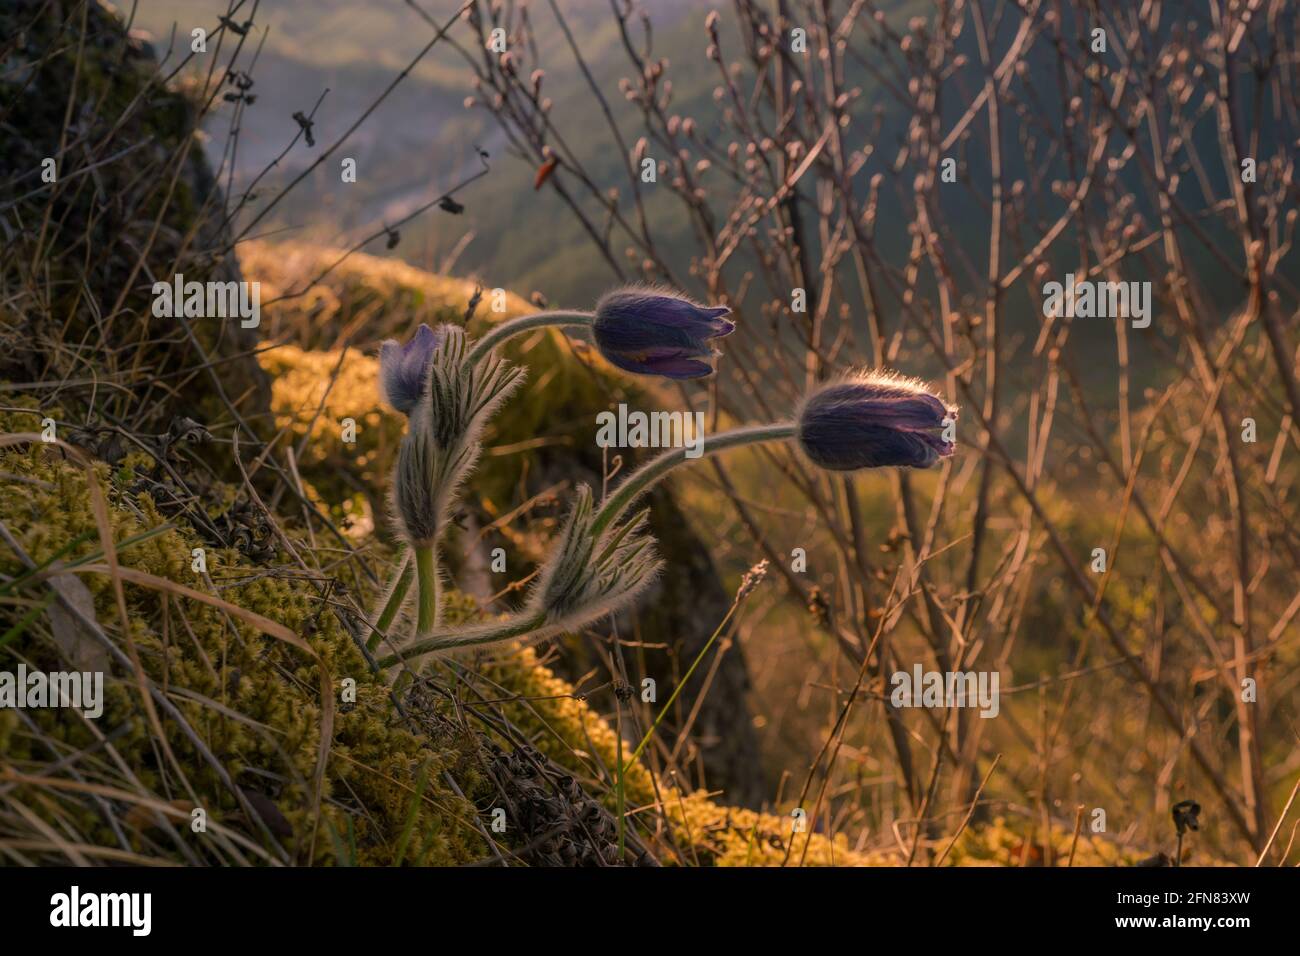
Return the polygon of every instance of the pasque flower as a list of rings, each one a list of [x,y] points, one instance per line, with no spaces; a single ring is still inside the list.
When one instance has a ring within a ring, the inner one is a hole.
[[[798,416],[796,436],[805,454],[816,465],[827,470],[850,471],[866,468],[894,466],[925,468],[954,453],[954,443],[942,434],[958,413],[929,391],[923,383],[887,372],[864,372],[822,386],[805,400]]]
[[[484,408],[492,408],[514,384],[498,370],[466,381],[445,373],[462,366],[463,337],[457,329],[431,365],[429,387],[412,419],[412,434],[405,438],[399,460],[395,501],[416,554],[422,604],[417,640],[379,662],[382,668],[431,654],[518,638],[538,640],[580,628],[635,601],[660,570],[653,539],[646,533],[644,515],[623,520],[632,504],[673,470],[692,461],[684,448],[668,448],[626,477],[597,507],[587,486],[579,486],[569,517],[542,567],[524,608],[500,621],[433,632],[436,615],[424,603],[428,595],[436,604],[437,576],[428,556],[446,519],[447,497],[431,498],[431,489],[456,488],[479,449],[441,439],[437,424],[448,423],[451,436],[473,431],[459,423],[478,420]],[[829,470],[848,471],[873,467],[928,467],[955,451],[948,433],[958,414],[921,383],[889,372],[860,372],[822,386],[807,396],[794,420],[736,428],[711,436],[703,450],[705,456],[760,443],[797,441],[814,464]],[[475,378],[498,383],[483,396],[457,402],[460,388],[475,394]],[[453,474],[452,480],[426,480],[429,474]]]
[[[711,340],[735,331],[726,307],[705,307],[686,298],[652,289],[628,288],[605,295],[590,312],[543,312],[509,320],[474,342],[458,326],[420,327],[408,343],[385,342],[380,351],[382,388],[389,403],[409,416],[409,427],[399,449],[393,484],[393,505],[408,547],[375,618],[376,637],[383,637],[399,612],[413,576],[419,587],[415,641],[394,644],[395,652],[379,661],[381,668],[418,661],[427,655],[518,638],[536,640],[579,629],[630,604],[651,584],[661,565],[643,515],[624,520],[633,503],[677,467],[694,460],[683,447],[666,450],[631,473],[597,506],[588,487],[578,488],[571,511],[523,607],[504,619],[471,626],[441,627],[438,545],[461,487],[482,453],[481,436],[485,423],[520,382],[524,371],[498,355],[499,346],[514,336],[546,327],[590,327],[602,355],[627,372],[684,379],[713,373]],[[707,456],[753,444],[796,440],[814,465],[841,472],[881,466],[928,467],[955,451],[950,429],[958,414],[920,382],[887,372],[860,372],[819,387],[805,399],[794,419],[736,428],[712,436],[703,451]]]
[[[413,394],[416,400],[408,409],[410,424],[399,448],[393,483],[394,510],[414,557],[419,593],[417,629],[425,635],[437,624],[440,603],[437,545],[461,486],[481,454],[481,433],[486,421],[522,380],[523,370],[492,353],[472,362],[466,360],[467,342],[463,329],[447,325],[434,332],[422,326],[409,353],[390,350],[392,374],[383,376],[388,401],[398,408]],[[399,583],[406,572],[405,563],[391,592],[400,604],[404,592]],[[412,385],[412,368],[424,366],[420,385]],[[425,359],[419,352],[432,340],[437,340]],[[392,620],[388,607],[378,618],[386,623]]]
[[[392,407],[409,416],[420,400],[427,383],[429,366],[434,353],[446,339],[448,326],[439,326],[436,330],[422,323],[410,340],[405,343],[390,339],[382,343],[379,350],[380,380],[383,397]]]
[[[724,317],[731,311],[726,307],[705,307],[681,296],[634,288],[615,291],[604,296],[597,304],[592,328],[596,345],[607,360],[621,369],[635,374],[656,375],[674,379],[687,379],[707,376],[713,373],[712,359],[717,353],[709,343],[711,339],[729,335],[736,325]]]

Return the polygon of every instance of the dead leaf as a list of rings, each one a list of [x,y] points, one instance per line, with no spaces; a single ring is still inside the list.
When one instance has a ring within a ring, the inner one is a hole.
[[[272,834],[281,838],[289,838],[293,836],[293,830],[288,820],[273,801],[265,795],[257,791],[240,787],[240,791],[249,804],[253,808]]]
[[[62,602],[56,600],[50,604],[47,612],[54,641],[64,656],[76,670],[88,672],[108,672],[111,660],[106,650],[76,617],[64,607]],[[94,601],[91,592],[80,579],[70,574],[56,574],[48,578],[48,583],[62,597],[89,619],[95,619]]]
[[[559,162],[557,157],[552,156],[543,163],[538,169],[535,177],[534,188],[536,190],[541,188],[557,167]]]

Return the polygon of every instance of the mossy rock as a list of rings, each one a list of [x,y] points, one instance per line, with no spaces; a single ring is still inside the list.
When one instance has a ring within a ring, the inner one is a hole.
[[[251,241],[240,244],[239,255],[242,270],[262,283],[263,300],[267,302],[260,333],[268,342],[285,340],[305,350],[331,351],[346,343],[363,352],[372,352],[379,342],[389,337],[404,339],[420,324],[462,324],[469,300],[480,287],[471,280],[438,275],[394,259],[302,242]],[[483,290],[483,298],[475,313],[488,321],[500,321],[532,310],[526,301],[508,291]]]
[[[305,635],[319,663],[220,609],[168,591],[164,581],[204,590],[207,584],[191,569],[192,552],[203,543],[185,522],[163,519],[148,496],[124,491],[134,460],[113,473],[104,463],[94,464],[94,479],[58,449],[36,444],[0,450],[0,468],[15,477],[0,489],[0,517],[21,548],[39,566],[55,558],[69,564],[95,557],[98,547],[87,481],[96,480],[108,495],[110,526],[121,566],[151,576],[152,583],[124,584],[131,642],[149,679],[165,689],[178,710],[239,786],[269,798],[287,826],[286,849],[299,863],[390,863],[409,829],[404,862],[450,865],[482,859],[487,853],[474,819],[491,797],[476,759],[480,739],[451,729],[439,740],[403,728],[392,710],[388,686],[371,673],[357,646],[304,577],[256,567],[235,550],[206,550],[207,574],[223,600]],[[172,857],[176,850],[161,843],[147,814],[131,816],[132,797],[167,803],[192,792],[213,822],[256,843],[257,831],[178,723],[164,720],[165,741],[176,762],[160,759],[131,676],[117,672],[107,682],[103,727],[112,729],[114,747],[134,777],[113,816],[61,793],[57,813],[75,821],[81,844],[113,848],[115,823],[129,835],[132,858]],[[506,707],[516,731],[558,764],[595,783],[593,756],[607,769],[616,765],[617,739],[613,729],[564,681],[536,662],[535,650],[510,650],[484,666],[483,675],[519,697]],[[664,794],[664,813],[679,844],[690,844],[695,832],[709,841],[686,849],[704,862],[729,858],[722,833],[728,812],[697,793],[681,798],[636,762],[626,772],[628,807],[641,812]],[[72,750],[93,747],[97,738],[74,713],[53,709],[34,712],[38,733],[22,733],[7,716],[0,738],[5,763],[33,775],[50,759],[49,745]],[[312,782],[321,730],[320,668],[337,688],[345,676],[356,680],[356,703],[335,712],[322,804],[317,810]],[[45,618],[37,616],[6,650],[46,670],[65,668]],[[123,644],[109,575],[82,573],[104,632]],[[735,818],[769,836],[781,832],[782,817]],[[7,555],[0,572],[14,578],[24,571],[17,555]],[[830,861],[829,843],[813,834],[814,861]],[[24,787],[14,793],[38,806],[48,802],[49,795]],[[26,608],[43,599],[44,589],[37,583],[22,591]],[[10,413],[0,417],[0,431],[12,432],[22,425]],[[453,595],[451,603],[467,615],[474,605]],[[444,772],[455,779],[463,797],[440,779]],[[608,788],[598,789],[608,807],[612,799]],[[192,849],[203,858],[206,852],[200,839]],[[855,861],[845,848],[836,862]]]
[[[148,495],[127,495],[123,476],[98,462],[93,480],[105,488],[111,505],[108,514],[120,566],[152,576],[155,583],[124,585],[130,639],[145,674],[162,689],[236,785],[269,798],[288,826],[284,848],[296,862],[389,863],[409,822],[407,862],[452,865],[482,858],[487,850],[472,824],[475,807],[435,779],[452,772],[466,795],[481,793],[483,782],[474,758],[474,742],[451,734],[437,740],[404,728],[392,713],[387,686],[372,674],[355,644],[304,577],[253,566],[236,551],[206,548],[207,573],[221,600],[260,615],[306,637],[318,660],[271,638],[227,611],[168,592],[168,581],[206,592],[208,584],[192,570],[192,550],[205,545],[186,523],[162,518]],[[132,778],[116,782],[128,795],[114,809],[139,826],[123,825],[133,854],[170,857],[178,851],[159,842],[150,816],[131,816],[132,796],[164,802],[183,797],[205,810],[210,820],[257,842],[257,833],[216,771],[175,721],[163,717],[164,743],[175,759],[160,759],[159,741],[151,735],[133,677],[119,672],[105,680],[107,701],[101,723]],[[57,449],[38,444],[0,451],[7,480],[0,489],[0,519],[38,567],[55,558],[69,564],[99,552],[85,471]],[[69,752],[96,747],[97,735],[68,709],[31,711],[38,733],[9,732],[4,741],[3,763],[35,774],[52,759],[50,744]],[[32,620],[0,654],[49,670],[65,669],[45,616]],[[356,704],[336,707],[320,807],[313,783],[323,718],[320,695],[322,668],[336,695],[345,677],[356,681]],[[85,845],[113,847],[119,844],[110,813],[89,801],[75,808],[60,800]],[[95,618],[120,647],[125,641],[107,574],[78,574],[94,600]],[[46,588],[36,584],[19,592],[24,609],[45,600]],[[16,797],[37,806],[50,805],[53,795],[36,786]],[[197,834],[191,848],[200,859],[223,858]],[[24,571],[15,554],[4,555],[2,571],[13,578]],[[420,772],[431,781],[419,803],[413,800]],[[117,778],[112,768],[96,759],[94,772]],[[13,416],[0,416],[0,431],[15,431]]]
[[[7,117],[0,160],[0,206],[13,202],[5,217],[24,226],[6,235],[0,263],[0,298],[14,309],[0,325],[0,378],[13,382],[62,381],[69,418],[84,422],[88,413],[158,433],[178,414],[206,423],[241,416],[253,431],[261,427],[269,405],[269,385],[252,357],[257,333],[235,318],[175,318],[153,316],[153,284],[182,273],[187,281],[236,281],[240,278],[220,194],[202,150],[194,105],[164,82],[152,49],[129,36],[119,16],[96,1],[85,6],[85,32],[80,4],[11,0],[0,6],[0,36],[5,37],[5,59],[0,64],[0,114]],[[56,181],[43,182],[43,163],[55,159]]]

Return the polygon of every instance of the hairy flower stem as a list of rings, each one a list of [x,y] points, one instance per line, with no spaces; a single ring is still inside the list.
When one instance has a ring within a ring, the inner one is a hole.
[[[686,458],[686,448],[665,451],[628,476],[606,500],[594,519],[592,534],[597,537],[615,523],[637,498],[679,465],[699,459]],[[742,427],[709,437],[703,442],[702,457],[740,446],[775,441],[785,441],[794,438],[796,430],[796,423],[786,422],[767,425]]]
[[[499,622],[455,628],[438,633],[436,555],[433,546],[415,548],[417,579],[419,583],[419,612],[416,641],[378,662],[381,669],[437,652],[498,642],[526,636],[544,626],[546,622],[545,612],[529,612]],[[677,466],[693,460],[686,457],[684,449],[672,449],[661,454],[630,475],[607,500],[596,515],[591,533],[598,537],[615,523],[638,497]],[[790,422],[776,424],[739,428],[716,435],[704,442],[703,456],[740,446],[793,439],[797,426]]]
[[[520,334],[540,328],[573,326],[590,327],[595,318],[593,313],[573,311],[549,311],[527,315],[501,323],[476,342],[466,361],[469,365],[473,365],[507,340]]]
[[[386,634],[403,603],[414,577],[414,570],[409,549],[404,549],[398,564],[394,570],[387,589],[385,602],[374,621],[374,630],[367,642],[367,649],[373,652]]]
[[[541,627],[546,621],[543,613],[531,613],[484,625],[461,628],[418,640],[405,647],[398,653],[385,657],[378,662],[379,668],[386,668],[435,652],[497,642],[525,636]]]
[[[415,559],[418,588],[417,636],[422,638],[431,634],[437,627],[440,605],[440,586],[438,577],[435,545],[421,545],[415,547]]]

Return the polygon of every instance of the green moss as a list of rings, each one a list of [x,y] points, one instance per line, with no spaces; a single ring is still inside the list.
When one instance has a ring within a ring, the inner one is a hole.
[[[305,243],[248,241],[239,246],[241,269],[251,278],[262,283],[265,306],[261,331],[267,339],[284,339],[301,348],[322,351],[337,349],[345,340],[357,349],[367,353],[385,338],[407,338],[419,324],[462,323],[477,284],[469,280],[436,275],[398,260]],[[475,322],[501,321],[530,310],[528,303],[511,293],[497,301],[492,289],[484,291]],[[490,311],[498,303],[504,311]]]
[[[428,773],[430,783],[415,818],[416,850],[407,861],[451,865],[477,859],[486,851],[472,824],[475,808],[440,782],[443,771],[451,771],[464,793],[483,795],[485,785],[472,758],[473,741],[453,736],[434,742],[394,725],[387,687],[370,674],[356,647],[308,585],[293,579],[259,574],[234,550],[208,549],[208,571],[224,599],[306,635],[336,684],[346,676],[357,680],[356,705],[336,713],[326,780],[326,802],[316,828],[311,789],[321,726],[317,665],[305,656],[208,606],[148,587],[126,584],[130,637],[150,679],[170,689],[169,698],[242,787],[271,777],[283,780],[273,799],[303,846],[303,861],[331,862],[336,852],[329,834],[354,833],[359,863],[389,863],[412,804],[418,772]],[[586,779],[606,777],[617,759],[615,732],[526,648],[485,664],[482,674],[519,699],[505,705],[510,721],[552,759]],[[36,446],[0,454],[4,470],[40,484],[7,483],[0,493],[0,518],[37,563],[49,559],[69,542],[95,530],[84,471],[47,447]],[[731,862],[756,825],[767,849],[758,852],[765,861],[784,818],[739,814],[729,826],[717,822],[731,814],[700,795],[674,796],[665,809],[680,841],[702,840],[689,851],[710,861]],[[158,757],[129,679],[108,682],[102,727],[131,726],[114,745],[147,786],[163,791],[169,774]],[[122,566],[202,590],[190,567],[191,549],[203,544],[188,527],[179,527],[118,551]],[[167,721],[166,740],[212,818],[247,831],[233,798],[177,726]],[[147,495],[135,496],[128,510],[113,474],[101,463],[95,477],[110,492],[112,536],[119,543],[166,523]],[[60,709],[33,712],[43,733],[71,748],[91,747],[95,739],[83,722]],[[35,736],[14,734],[11,720],[0,728],[0,755],[18,765],[43,760]],[[80,575],[92,594],[97,617],[112,634],[117,620],[110,581],[105,574]],[[629,807],[647,807],[656,801],[654,782],[647,768],[635,763],[626,771]],[[26,640],[23,653],[35,665],[57,669],[60,660],[50,644]],[[109,845],[115,840],[109,825],[87,810],[79,819],[91,841]],[[94,535],[63,558],[66,562],[88,557],[96,551]],[[814,835],[812,860],[830,861],[829,843]],[[458,602],[452,617],[469,614],[471,604]],[[840,846],[839,863],[857,859]],[[22,570],[10,561],[1,570],[12,575]],[[608,807],[613,793],[597,785]],[[0,416],[0,426],[9,431],[13,422]]]
[[[316,818],[312,783],[322,723],[318,666],[308,656],[207,605],[144,586],[125,585],[131,640],[149,678],[169,690],[169,698],[241,787],[273,790],[272,799],[289,823],[301,862],[331,862],[336,854],[329,833],[354,833],[359,863],[388,863],[411,811],[417,773],[423,765],[431,781],[412,820],[419,851],[407,856],[409,862],[456,864],[480,858],[487,851],[472,824],[475,808],[441,782],[449,770],[467,795],[479,794],[485,786],[473,757],[474,741],[449,735],[436,741],[409,731],[395,722],[386,686],[372,676],[356,646],[308,583],[290,577],[261,574],[233,550],[207,549],[208,571],[224,599],[307,636],[338,692],[344,677],[357,681],[356,705],[336,708],[326,776],[325,804]],[[89,503],[85,472],[49,448],[38,446],[0,454],[4,470],[38,484],[5,483],[0,492],[0,516],[26,552],[39,564],[96,527]],[[108,680],[102,727],[131,729],[115,739],[115,748],[148,786],[163,789],[177,785],[172,770],[160,759],[141,714],[132,680]],[[204,544],[184,525],[118,551],[122,566],[201,590],[207,589],[190,569],[191,549]],[[247,830],[234,799],[174,721],[164,721],[167,742],[211,818]],[[110,490],[112,533],[117,543],[167,524],[146,495],[134,497],[129,510],[106,465],[96,465],[96,480]],[[43,733],[72,749],[92,747],[96,740],[84,723],[64,709],[32,711]],[[96,616],[107,632],[122,640],[108,576],[96,573],[79,575],[94,598]],[[14,733],[0,732],[0,755],[17,764],[48,759],[34,736]],[[59,658],[51,642],[22,640],[21,653],[34,665],[59,670]],[[107,822],[88,812],[82,819],[92,842],[116,843]],[[86,558],[98,550],[94,534],[62,560]],[[8,557],[2,571],[12,575],[22,570]]]
[[[869,856],[851,851],[843,835],[831,840],[817,833],[794,833],[792,817],[722,806],[703,792],[683,793],[663,781],[656,782],[649,770],[638,761],[625,768],[625,791],[629,814],[639,821],[650,821],[658,806],[672,831],[670,843],[676,843],[685,863],[704,865],[782,865],[788,859],[791,865],[859,865],[881,865],[889,861],[884,855]],[[612,782],[618,759],[618,739],[612,726],[575,695],[574,687],[537,662],[535,650],[523,648],[480,664],[480,672],[509,697],[501,706],[511,722],[540,751],[581,779],[604,781],[602,799],[608,809],[615,810],[616,802]],[[677,857],[665,852],[665,863]],[[626,761],[631,747],[624,747]]]
[[[945,863],[952,866],[1045,866],[1042,834],[1032,828],[1012,827],[1005,817],[999,816],[985,826],[965,829],[954,845]],[[1053,824],[1050,841],[1052,866],[1066,866],[1070,860],[1073,847],[1073,866],[1084,867],[1132,865],[1143,856],[1135,850],[1119,846],[1099,836],[1090,833],[1085,825],[1076,842],[1072,829]]]

